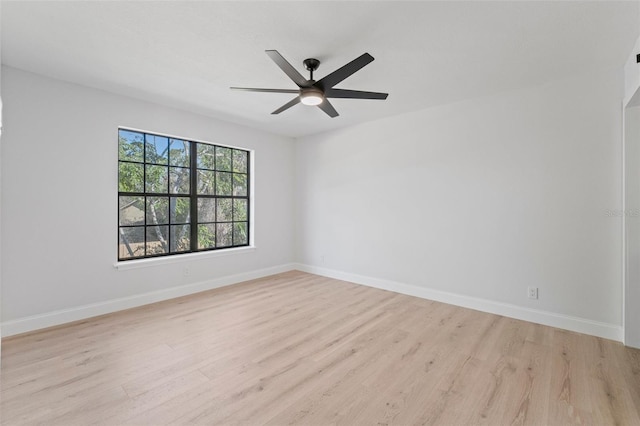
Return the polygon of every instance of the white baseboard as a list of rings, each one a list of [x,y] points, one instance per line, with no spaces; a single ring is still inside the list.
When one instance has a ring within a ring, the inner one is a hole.
[[[304,264],[295,264],[295,269],[306,272],[351,282],[380,289],[445,303],[535,323],[618,341],[623,341],[623,328],[619,325],[604,323],[582,318],[527,308],[519,306],[427,288],[340,271]]]
[[[609,339],[623,342],[623,329],[620,325],[611,324],[503,303],[386,280],[309,265],[292,263],[218,278],[113,300],[6,321],[1,324],[2,337],[6,337],[50,327],[144,305],[201,292],[296,269],[301,271],[352,282],[363,285],[486,312]]]
[[[230,285],[245,281],[259,278],[296,269],[294,264],[285,264],[277,266],[261,269],[199,282],[131,296],[47,313],[6,321],[1,324],[2,337],[6,337],[54,326],[144,305]]]

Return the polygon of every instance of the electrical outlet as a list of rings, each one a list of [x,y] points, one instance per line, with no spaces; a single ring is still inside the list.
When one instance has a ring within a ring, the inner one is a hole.
[[[527,294],[528,298],[533,299],[538,299],[538,288],[536,287],[528,287],[528,291]]]
[[[320,260],[321,264],[324,264],[325,262],[325,256],[324,254],[320,256]]]
[[[190,274],[190,268],[188,266],[184,266],[186,267],[183,267],[183,275],[184,277],[188,277]]]

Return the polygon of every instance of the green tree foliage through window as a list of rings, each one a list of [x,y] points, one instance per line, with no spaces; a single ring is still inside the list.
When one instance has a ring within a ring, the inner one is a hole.
[[[118,205],[119,231],[118,259],[123,260],[242,246],[249,245],[249,151],[124,129],[120,129],[118,141],[118,182],[119,200]]]

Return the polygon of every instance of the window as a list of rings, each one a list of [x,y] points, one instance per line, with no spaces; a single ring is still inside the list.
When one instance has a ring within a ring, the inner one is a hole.
[[[249,152],[245,150],[192,141],[126,129],[119,129],[118,194],[118,230],[119,234],[118,261],[245,246],[249,245],[250,224],[249,219],[250,194],[249,187]]]

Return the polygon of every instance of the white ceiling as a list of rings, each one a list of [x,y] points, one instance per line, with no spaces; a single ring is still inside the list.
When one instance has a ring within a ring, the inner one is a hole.
[[[16,2],[2,1],[2,64],[227,120],[271,132],[291,136],[307,135],[410,111],[545,82],[596,69],[611,69],[622,66],[638,35],[639,7],[638,1],[612,2],[378,2],[216,2],[210,1],[188,2]],[[313,56],[322,62],[314,77],[318,79],[367,51],[377,59],[336,87],[389,92],[387,101],[335,99],[331,101],[341,116],[331,119],[317,108],[297,105],[277,116],[269,113],[291,99],[293,95],[234,92],[228,86],[296,88],[264,52],[268,49],[276,49],[306,76],[301,61]]]

